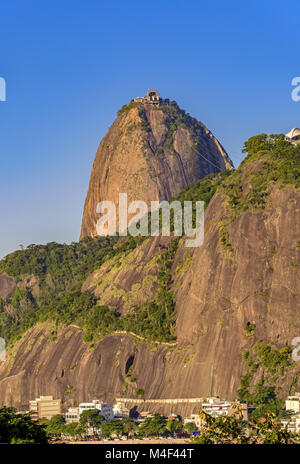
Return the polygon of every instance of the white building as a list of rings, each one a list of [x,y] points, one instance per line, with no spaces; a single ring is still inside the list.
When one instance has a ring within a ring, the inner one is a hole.
[[[230,416],[232,415],[237,416],[241,412],[243,419],[246,420],[248,419],[248,407],[246,403],[241,403],[237,401],[233,402],[225,400],[221,400],[217,397],[209,397],[206,401],[202,403],[201,407],[204,412],[214,417],[226,416]]]
[[[114,419],[114,415],[112,405],[102,402],[98,400],[93,400],[92,402],[86,403],[80,403],[79,406],[79,414],[81,415],[82,412],[86,410],[96,409],[99,410],[99,414],[104,416],[102,417],[104,417],[106,421],[110,421]]]
[[[32,414],[32,419],[37,420],[41,418],[45,418],[49,420],[54,416],[62,414],[62,404],[61,399],[53,399],[53,396],[41,396],[33,400],[29,401],[29,409]]]
[[[79,407],[71,407],[73,408],[69,408],[67,412],[65,414],[65,420],[67,424],[70,423],[75,422],[79,422],[80,418]]]
[[[114,417],[115,419],[128,418],[130,414],[129,409],[124,407],[123,403],[119,402],[117,402],[113,407],[113,411]]]
[[[231,409],[232,403],[228,401],[223,401],[218,398],[214,397],[212,397],[207,399],[207,401],[202,403],[202,410],[206,413],[211,415],[214,417],[222,416],[226,415],[225,416],[229,415],[229,410]]]
[[[295,395],[291,396],[288,396],[287,400],[286,401],[286,410],[288,410],[292,411],[296,414],[300,412],[300,393],[296,391]]]
[[[203,421],[199,415],[200,414],[191,414],[190,416],[184,419],[184,425],[188,423],[194,423],[198,429],[200,429],[203,423]]]
[[[202,403],[201,408],[205,413],[210,415],[213,417],[227,416],[236,415],[238,411],[234,406],[238,404],[241,408],[242,415],[244,420],[248,420],[248,411],[247,404],[243,403],[220,400],[218,397],[209,397],[206,401]],[[191,414],[190,416],[184,419],[184,424],[191,422],[195,423],[198,429],[203,425],[205,421],[197,414]]]
[[[289,133],[285,135],[285,139],[291,143],[295,145],[299,144],[300,142],[300,129],[298,128],[293,128]]]
[[[292,433],[300,433],[300,414],[296,414],[287,419],[282,419],[281,422],[283,428],[287,428],[288,431]]]

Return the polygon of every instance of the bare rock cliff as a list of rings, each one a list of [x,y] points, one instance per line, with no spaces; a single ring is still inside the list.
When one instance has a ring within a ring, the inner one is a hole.
[[[137,104],[131,103],[120,110],[117,118],[100,143],[93,165],[88,193],[86,198],[82,222],[81,237],[94,237],[96,233],[96,223],[100,216],[96,212],[97,203],[106,200],[113,201],[117,207],[119,203],[119,192],[127,193],[129,202],[136,200],[146,201],[150,206],[150,201],[167,200],[178,194],[184,187],[209,174],[232,168],[233,164],[222,146],[209,130],[201,123],[189,116],[174,103],[165,102],[160,107],[154,107],[148,104]]]
[[[33,248],[16,252],[0,263],[0,329],[14,337],[7,351],[7,360],[0,364],[0,403],[26,410],[29,400],[41,394],[62,398],[65,407],[96,398],[112,402],[116,397],[137,398],[141,391],[146,399],[219,397],[236,400],[239,389],[249,397],[252,388],[263,385],[273,388],[284,398],[292,389],[299,391],[300,364],[291,359],[292,340],[300,335],[300,150],[286,142],[283,136],[269,136],[263,134],[252,138],[244,145],[249,153],[236,171],[226,171],[196,182],[183,192],[184,197],[206,201],[204,244],[198,248],[185,248],[183,236],[177,244],[172,237],[152,237],[130,242],[122,239],[111,242],[109,237],[83,240],[77,244]],[[133,198],[143,192],[169,197],[210,169],[211,164],[203,165],[201,148],[191,142],[200,129],[198,124],[188,119],[175,107],[175,117],[159,109],[143,107],[142,116],[137,105],[122,111],[108,134],[102,142],[94,165],[83,225],[83,235],[91,234],[97,218],[93,213],[98,198],[115,199],[118,191],[131,191]],[[203,139],[214,163],[222,163],[223,169],[231,165],[225,153],[221,153],[215,140],[203,127]],[[135,165],[148,172],[141,185],[137,174],[133,183]],[[87,267],[94,253],[103,257]],[[68,286],[64,279],[76,282],[76,292]],[[176,406],[176,413],[192,412],[182,406]],[[128,130],[133,123],[131,137],[119,135]],[[158,411],[174,412],[174,408],[165,406]],[[133,165],[128,164],[128,153],[135,157]],[[58,295],[62,298],[51,305],[52,299]],[[163,147],[164,159],[157,147]],[[152,171],[156,173],[155,182],[150,175]],[[172,118],[167,128],[165,118]],[[147,156],[142,150],[147,145]]]
[[[145,390],[145,398],[197,398],[212,395],[235,399],[241,378],[247,367],[241,353],[259,339],[280,349],[300,334],[299,306],[300,284],[299,274],[300,262],[299,236],[300,224],[300,191],[288,189],[274,189],[271,199],[273,206],[263,210],[245,212],[237,217],[228,228],[229,238],[232,248],[228,251],[220,244],[220,224],[227,218],[226,197],[221,194],[215,195],[206,212],[206,230],[204,246],[189,250],[182,244],[177,251],[172,270],[173,286],[176,296],[176,340],[174,345],[159,343],[148,344],[129,334],[116,333],[106,336],[93,347],[83,341],[83,331],[74,325],[60,331],[57,338],[52,338],[49,324],[36,325],[9,351],[7,361],[0,366],[0,392],[1,404],[13,404],[19,408],[27,406],[29,400],[40,394],[50,394],[63,399],[65,407],[86,400],[97,397],[110,401],[117,397],[134,397],[136,388]],[[139,299],[151,299],[156,281],[148,276],[155,276],[155,257],[161,238],[157,237],[148,241],[126,257],[120,268],[112,259],[88,277],[83,287],[98,295],[102,303],[126,313],[128,300],[137,304]],[[282,394],[288,394],[292,379],[299,368],[298,364],[281,379]],[[256,324],[255,336],[248,338],[244,328],[248,322]],[[128,365],[133,366],[131,374],[135,381],[131,382],[127,375]],[[184,412],[183,406],[178,406],[177,411]]]

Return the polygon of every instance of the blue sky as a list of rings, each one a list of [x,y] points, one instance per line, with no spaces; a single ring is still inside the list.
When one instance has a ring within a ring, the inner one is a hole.
[[[7,82],[7,102],[0,102],[0,215],[1,219],[0,258],[23,245],[53,241],[68,242],[79,238],[83,206],[94,156],[99,142],[113,121],[117,110],[134,97],[144,95],[148,88],[157,88],[163,97],[176,100],[180,106],[206,124],[220,140],[237,166],[242,158],[241,149],[244,141],[253,135],[263,132],[284,132],[300,124],[300,104],[291,100],[291,78],[300,75],[299,52],[300,35],[298,2],[253,0],[249,2],[231,1],[129,1],[73,0],[31,1],[11,0],[1,5],[0,52],[0,74]]]

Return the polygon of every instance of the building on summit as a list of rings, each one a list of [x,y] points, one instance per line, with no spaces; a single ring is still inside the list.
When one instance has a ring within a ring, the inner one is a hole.
[[[155,105],[159,105],[161,101],[161,98],[159,92],[155,89],[149,89],[146,94],[145,98],[146,102]]]
[[[147,92],[145,97],[136,97],[134,100],[134,102],[139,103],[147,103],[155,106],[159,106],[161,104],[162,100],[159,93],[156,89],[149,89]]]
[[[293,128],[289,133],[285,135],[285,139],[294,145],[298,145],[300,142],[300,129],[298,128]]]

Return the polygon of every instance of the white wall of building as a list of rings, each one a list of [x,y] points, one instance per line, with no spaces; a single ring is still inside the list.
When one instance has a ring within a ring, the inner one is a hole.
[[[113,420],[114,416],[112,405],[102,402],[98,400],[93,400],[92,402],[86,403],[80,403],[79,406],[79,414],[81,415],[82,412],[86,410],[96,409],[99,410],[99,414],[103,415],[106,421],[107,420],[108,421]]]

